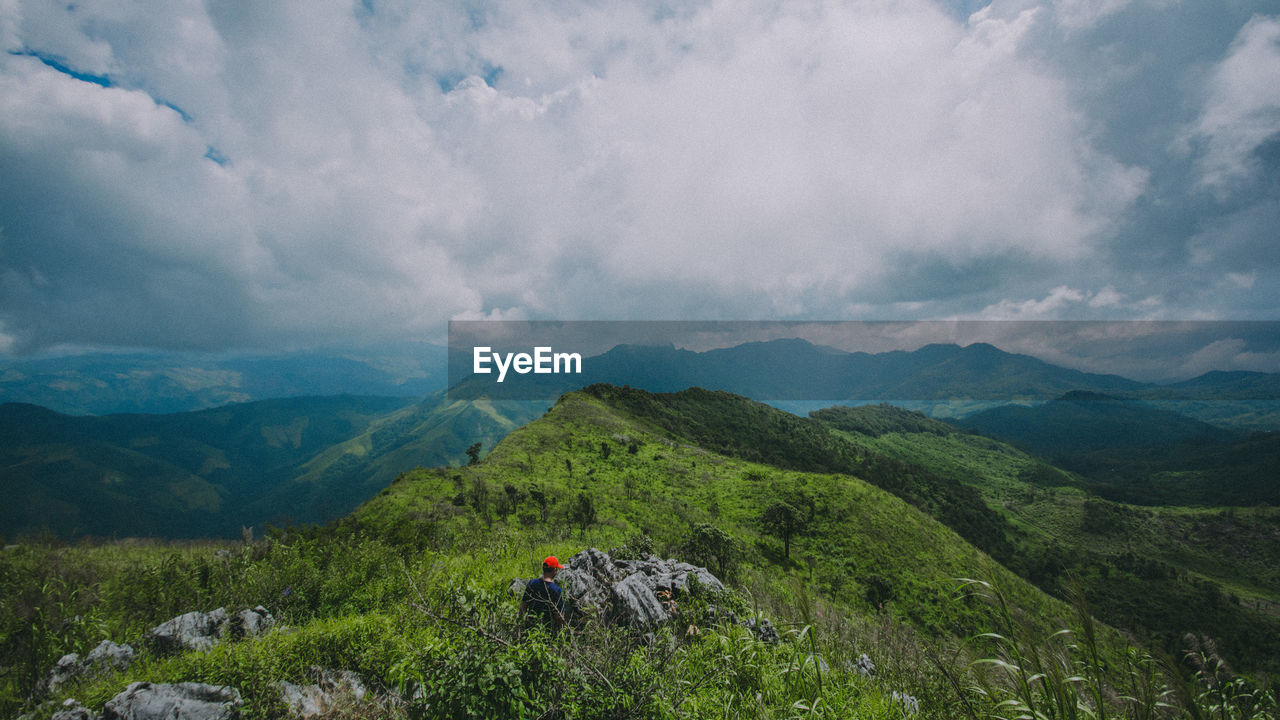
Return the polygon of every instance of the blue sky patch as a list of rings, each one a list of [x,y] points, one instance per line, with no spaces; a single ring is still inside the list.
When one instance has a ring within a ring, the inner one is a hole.
[[[107,75],[101,75],[79,71],[72,68],[55,55],[46,54],[36,50],[24,49],[25,50],[10,51],[11,55],[32,57],[37,59],[47,66],[72,78],[106,88],[117,86]]]

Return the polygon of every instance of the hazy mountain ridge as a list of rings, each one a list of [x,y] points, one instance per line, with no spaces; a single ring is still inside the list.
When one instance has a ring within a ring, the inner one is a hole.
[[[318,350],[267,355],[219,355],[192,353],[91,354],[0,362],[0,402],[26,402],[74,415],[187,412],[235,403],[295,396],[350,395],[421,397],[445,388],[445,349],[434,345],[411,343],[373,348]]]
[[[674,392],[692,387],[726,391],[764,401],[819,401],[829,404],[860,404],[886,402],[910,406],[939,416],[958,417],[1007,404],[1037,405],[1079,390],[1132,399],[1159,401],[1166,409],[1229,427],[1280,430],[1280,374],[1211,372],[1179,384],[1161,385],[1060,367],[1027,355],[1009,353],[989,344],[956,345],[934,344],[914,350],[874,354],[833,350],[795,338],[696,352],[671,347],[621,345],[584,360],[581,375],[508,375],[500,385],[493,375],[470,375],[469,361],[455,356],[454,377],[463,376],[451,389],[454,397],[543,398],[549,401],[571,391],[597,383],[638,387],[655,392]]]
[[[398,398],[336,396],[259,401],[194,412],[162,415],[124,414],[94,417],[64,415],[32,405],[0,404],[0,475],[10,501],[0,515],[0,531],[7,535],[50,531],[55,535],[198,537],[239,535],[241,525],[321,521],[343,515],[406,469],[465,461],[465,448],[477,441],[490,444],[533,416],[533,410],[513,404],[503,408],[444,402],[438,396],[419,402]]]

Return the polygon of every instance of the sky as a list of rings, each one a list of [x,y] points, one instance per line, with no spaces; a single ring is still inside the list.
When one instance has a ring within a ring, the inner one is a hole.
[[[204,350],[301,348],[329,343],[443,339],[450,319],[615,320],[1280,320],[1280,3],[1243,0],[735,0],[540,0],[431,2],[0,0],[0,353],[12,357],[66,348]]]

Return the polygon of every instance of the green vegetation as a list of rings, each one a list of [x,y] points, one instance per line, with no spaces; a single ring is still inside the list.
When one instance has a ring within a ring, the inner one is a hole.
[[[386,485],[406,468],[464,462],[468,446],[478,441],[487,446],[544,410],[546,405],[529,403],[449,402],[437,396],[413,405],[404,399],[342,396],[261,401],[184,414],[71,417],[29,405],[0,405],[0,480],[6,488],[6,502],[0,510],[0,535],[10,538],[52,534],[64,539],[134,535],[172,538],[237,537],[243,526],[327,521],[345,514]]]
[[[1050,593],[1067,599],[1066,580],[1075,578],[1099,618],[1137,634],[1153,646],[1173,653],[1184,646],[1187,632],[1214,636],[1225,654],[1241,667],[1270,672],[1280,671],[1280,622],[1276,618],[1280,595],[1280,508],[1213,508],[1135,507],[1090,496],[1083,488],[1094,487],[1087,480],[1055,468],[1003,442],[954,428],[944,433],[945,425],[893,408],[824,409],[813,416],[843,430],[850,441],[959,480],[974,488],[1020,532],[1010,536],[1018,551],[1004,564]]]
[[[164,658],[145,651],[132,669],[74,683],[35,710],[43,718],[67,695],[97,709],[131,680],[215,682],[240,688],[247,718],[279,717],[284,710],[272,684],[277,680],[308,681],[312,666],[356,670],[384,699],[335,709],[327,717],[572,718],[949,718],[1044,717],[1275,717],[1275,692],[1228,673],[1212,649],[1201,643],[1198,667],[1152,657],[1113,630],[1093,622],[1086,609],[1053,599],[998,564],[921,508],[860,477],[821,466],[841,458],[864,468],[902,468],[807,419],[798,423],[720,393],[650,396],[622,389],[596,388],[563,397],[545,417],[514,432],[473,465],[408,471],[351,514],[326,526],[275,530],[262,540],[222,544],[19,545],[0,552],[0,713],[17,714],[42,674],[66,651],[84,653],[103,638],[135,642],[149,627],[187,610],[266,605],[286,626],[259,638]],[[542,556],[566,557],[591,546],[706,561],[734,588],[724,599],[697,592],[680,598],[675,622],[649,635],[595,622],[556,637],[517,631],[511,580],[536,574]],[[782,642],[766,643],[727,616],[768,617],[781,630]],[[786,540],[763,518],[778,503],[789,506],[797,521]],[[777,462],[746,458],[752,441],[781,443],[759,451]],[[912,480],[937,476],[909,467]],[[728,427],[750,435],[733,443]]]

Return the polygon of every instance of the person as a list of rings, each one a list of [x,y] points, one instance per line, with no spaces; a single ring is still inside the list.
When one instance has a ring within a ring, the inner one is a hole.
[[[528,618],[535,618],[554,633],[558,632],[565,623],[564,611],[565,607],[562,588],[554,582],[556,574],[564,567],[555,556],[549,556],[543,560],[541,576],[530,580],[526,585],[519,608],[519,615],[523,623],[528,624]]]

